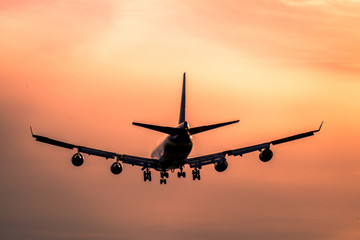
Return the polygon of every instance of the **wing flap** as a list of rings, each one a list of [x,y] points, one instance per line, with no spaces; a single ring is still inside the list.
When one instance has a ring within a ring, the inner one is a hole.
[[[229,155],[237,156],[238,155],[242,156],[244,154],[256,151],[259,151],[263,149],[268,148],[270,147],[270,143],[262,143],[264,144],[260,144],[252,146],[241,148],[233,150],[226,151],[225,153]]]
[[[271,144],[275,145],[291,141],[303,138],[314,135],[314,134],[313,130],[312,132],[309,132],[296,135],[280,139],[276,140],[271,142]]]
[[[80,152],[85,153],[91,155],[93,155],[106,158],[106,159],[110,158],[112,159],[116,157],[117,155],[116,153],[100,150],[86,147],[80,146],[78,147],[79,151]]]
[[[122,155],[120,160],[124,163],[145,167],[153,168],[157,168],[158,162],[158,160],[156,159],[145,158],[133,156],[127,155]]]
[[[69,149],[74,149],[72,148],[77,147],[75,145],[60,141],[56,140],[41,136],[35,135],[32,136],[35,138],[36,142],[37,141],[49,144],[56,146],[57,146]]]
[[[295,135],[288,137],[283,138],[273,141],[269,142],[274,145],[275,145],[291,141],[307,137],[314,135],[314,133],[318,132],[320,131],[323,124],[323,122],[322,122],[319,128],[319,129],[303,133]]]
[[[225,153],[216,153],[218,154],[213,154],[197,157],[192,158],[188,159],[188,164],[189,164],[191,168],[198,167],[205,165],[212,164],[218,162],[225,161]]]

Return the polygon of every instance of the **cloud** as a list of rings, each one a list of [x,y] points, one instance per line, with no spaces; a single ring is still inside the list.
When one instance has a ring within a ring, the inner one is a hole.
[[[63,1],[59,2],[39,1],[17,1],[13,3],[8,2],[2,2],[1,14],[0,18],[1,20],[0,27],[4,36],[5,44],[21,47],[21,42],[26,39],[27,43],[24,47],[33,49],[35,51],[43,53],[41,54],[56,52],[60,53],[65,51],[68,52],[72,49],[80,47],[83,44],[94,39],[102,31],[106,30],[109,25],[111,25],[112,17],[111,1],[104,1],[100,2],[92,1]]]
[[[351,17],[360,17],[359,11],[358,10],[360,6],[360,1],[356,0],[281,0],[279,1],[287,5],[295,7],[308,8],[313,8],[330,13],[331,14],[346,16]]]
[[[357,23],[352,16],[341,17],[319,7],[299,7],[276,1],[225,1],[217,1],[145,1],[106,2],[88,1],[73,2],[27,1],[6,2],[0,13],[1,47],[0,131],[1,175],[1,238],[11,239],[142,239],[150,237],[160,239],[220,239],[289,239],[333,240],[342,238],[359,239],[358,222],[358,190],[359,169],[357,151],[348,150],[357,148],[359,132],[359,86],[358,82],[343,81],[358,70],[359,42]],[[203,167],[201,182],[192,182],[190,168],[185,168],[189,177],[180,180],[172,174],[166,186],[159,184],[159,172],[153,172],[153,182],[143,183],[140,168],[125,166],[121,176],[112,176],[109,170],[112,161],[88,155],[82,168],[71,167],[70,159],[73,152],[36,142],[30,136],[29,125],[33,123],[36,133],[78,144],[129,154],[146,155],[160,135],[131,127],[131,120],[141,119],[156,123],[172,123],[177,121],[182,72],[189,69],[189,113],[195,126],[231,116],[241,117],[241,125],[197,137],[195,143],[199,153],[208,153],[281,137],[314,127],[324,118],[325,124],[321,132],[310,139],[274,147],[275,159],[266,165],[259,162],[257,153],[229,159],[229,170],[223,174],[215,172],[213,166]],[[301,69],[296,71],[283,63],[291,63]]]
[[[360,6],[358,2],[297,1],[290,1],[272,2],[262,0],[262,1],[243,2],[225,1],[221,3],[215,2],[199,4],[188,6],[191,10],[187,19],[193,23],[187,31],[193,35],[205,39],[209,38],[217,43],[232,49],[240,55],[245,55],[249,58],[272,63],[289,64],[293,66],[300,64],[328,71],[342,71],[342,69],[354,69],[354,73],[359,71],[359,57],[360,49],[358,44],[360,36],[357,30],[357,24]]]

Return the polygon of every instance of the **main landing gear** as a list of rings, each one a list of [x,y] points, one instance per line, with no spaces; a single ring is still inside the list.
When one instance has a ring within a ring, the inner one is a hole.
[[[196,179],[200,180],[200,170],[198,168],[194,168],[196,169],[192,170],[193,180],[197,180]]]
[[[165,171],[161,171],[160,174],[161,179],[160,180],[160,184],[166,184],[166,178],[170,177],[169,176],[169,173]]]
[[[147,168],[143,171],[144,179],[145,183],[147,180],[151,181],[151,171],[149,171],[149,168]]]
[[[180,172],[177,173],[178,178],[182,178],[181,177],[185,178],[186,177],[186,173],[184,171],[183,173],[183,168],[180,168]]]

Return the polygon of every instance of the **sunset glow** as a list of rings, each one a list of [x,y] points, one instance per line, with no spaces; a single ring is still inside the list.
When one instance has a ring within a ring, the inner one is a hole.
[[[182,1],[148,0],[99,1],[83,0],[72,1],[18,0],[0,2],[0,37],[1,183],[1,239],[180,239],[197,239],[356,240],[360,239],[360,160],[358,150],[360,131],[360,0],[327,0]],[[143,183],[141,168],[126,165],[121,176],[111,175],[109,168],[113,161],[87,155],[83,168],[74,168],[69,161],[74,152],[35,142],[30,136],[29,125],[37,133],[76,144],[122,153],[149,157],[152,149],[163,134],[131,126],[133,121],[176,127],[179,113],[182,73],[187,71],[187,120],[192,127],[240,119],[240,123],[194,136],[193,156],[247,146],[318,128],[324,120],[322,131],[312,137],[273,147],[274,159],[268,163],[259,162],[258,153],[228,158],[229,168],[223,173],[216,172],[212,165],[203,168],[201,181],[192,181],[189,168],[185,169],[189,177],[182,180],[171,174],[167,186],[158,185],[158,172],[153,171],[154,181]]]

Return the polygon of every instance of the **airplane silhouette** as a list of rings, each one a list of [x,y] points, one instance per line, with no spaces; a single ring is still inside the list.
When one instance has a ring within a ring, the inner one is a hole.
[[[319,132],[322,126],[322,122],[319,129],[255,145],[216,153],[197,157],[188,157],[192,149],[192,135],[239,122],[239,120],[191,128],[185,118],[185,101],[186,97],[185,93],[186,77],[186,73],[183,73],[183,79],[182,92],[180,109],[179,122],[177,127],[160,126],[133,122],[134,125],[160,132],[169,134],[153,151],[150,158],[147,158],[135,156],[100,150],[83,146],[71,144],[46,137],[38,135],[34,135],[30,126],[32,136],[37,141],[69,149],[77,149],[77,153],[74,154],[71,160],[74,166],[81,166],[85,160],[81,153],[103,157],[107,159],[115,159],[115,162],[111,165],[110,169],[113,174],[120,174],[123,169],[122,163],[125,164],[140,166],[144,176],[144,181],[152,180],[150,168],[160,172],[160,184],[166,184],[166,180],[169,176],[168,170],[174,172],[175,168],[180,170],[177,172],[178,178],[185,178],[186,174],[183,170],[185,165],[189,165],[192,170],[192,174],[193,180],[200,180],[200,169],[205,165],[214,164],[215,170],[219,172],[225,171],[229,167],[225,156],[241,156],[244,154],[256,151],[260,151],[259,157],[262,162],[267,162],[271,160],[274,153],[270,150],[270,146],[279,144],[295,140],[314,135],[314,133]]]

